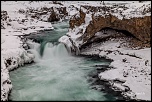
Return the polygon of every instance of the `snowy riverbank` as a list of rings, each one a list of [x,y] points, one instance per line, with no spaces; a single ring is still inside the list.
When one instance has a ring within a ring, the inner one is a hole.
[[[17,11],[21,8],[19,7],[25,7],[18,2],[2,2],[2,10],[7,11],[6,16],[4,16],[4,19],[7,15],[7,19],[3,21],[1,20],[1,27],[2,27],[3,24],[4,29],[1,28],[1,96],[1,101],[5,101],[8,100],[8,95],[12,87],[11,81],[9,75],[9,71],[20,66],[24,65],[24,63],[30,63],[33,61],[34,57],[34,55],[30,53],[29,53],[23,48],[27,47],[26,41],[22,41],[26,39],[22,39],[17,36],[18,35],[22,35],[29,34],[33,32],[36,32],[40,30],[49,29],[53,29],[51,23],[39,21],[35,19],[33,19],[29,17],[25,17],[25,15],[17,13],[19,12]],[[25,20],[25,22],[21,22],[24,20]]]
[[[81,54],[84,55],[96,55],[101,57],[105,57],[109,59],[111,59],[114,61],[109,65],[114,68],[101,73],[98,75],[101,80],[109,80],[107,81],[111,82],[112,88],[115,90],[120,90],[122,91],[124,96],[129,96],[132,98],[130,99],[145,100],[151,100],[151,56],[151,48],[146,48],[138,50],[135,50],[124,47],[121,47],[121,44],[127,44],[127,40],[126,42],[125,39],[118,39],[116,40],[112,39],[110,40],[105,42],[93,44],[86,48],[81,51]]]

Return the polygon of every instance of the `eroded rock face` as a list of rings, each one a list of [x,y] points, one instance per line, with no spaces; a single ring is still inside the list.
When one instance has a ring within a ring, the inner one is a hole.
[[[32,18],[34,18],[42,21],[49,22],[59,21],[61,19],[65,19],[65,18],[68,14],[66,8],[67,7],[61,6],[57,7],[43,7],[39,9],[28,8],[27,10],[20,9],[18,12],[22,14],[26,14],[24,15],[29,16]]]
[[[85,23],[85,18],[86,14],[82,11],[80,10],[78,15],[74,15],[72,18],[71,20],[70,18],[69,25],[70,23],[70,28],[72,28],[72,30],[75,26],[79,26],[83,23]]]
[[[67,16],[68,12],[67,14],[66,7],[62,7],[60,8],[56,8],[56,9],[58,12],[58,13],[54,11],[53,7],[52,9],[51,7],[52,10],[51,11],[51,13],[48,19],[49,22],[58,21],[63,18]]]
[[[84,41],[86,41],[102,28],[108,27],[121,30],[126,30],[133,34],[136,38],[144,42],[145,43],[150,43],[151,27],[151,16],[147,16],[138,18],[125,19],[121,20],[116,17],[112,15],[108,15],[105,17],[101,17],[103,16],[96,17],[92,16],[92,20],[91,22],[86,29],[85,35],[89,35],[89,38],[88,36],[84,36]]]
[[[131,8],[124,5],[117,6],[115,5],[109,7],[104,6],[100,7],[86,6],[82,6],[80,12],[73,16],[70,20],[70,33],[74,32],[78,27],[79,29],[79,31],[77,31],[78,33],[74,35],[78,35],[80,34],[81,36],[74,41],[77,42],[78,40],[82,40],[83,42],[80,46],[76,46],[80,48],[83,44],[88,42],[90,38],[92,38],[95,34],[96,33],[102,29],[107,27],[115,29],[128,31],[130,33],[137,39],[143,43],[143,44],[147,44],[150,45],[151,37],[151,12],[149,4],[148,3],[146,7],[142,6],[138,8],[129,10]],[[85,31],[82,32],[81,26],[86,23],[85,20],[86,16],[87,18],[86,14],[90,14],[92,17],[92,18],[85,30]],[[123,12],[127,12],[127,13],[123,13]],[[122,10],[119,10],[120,9]],[[80,33],[81,31],[81,34]],[[70,34],[69,35],[70,37]],[[128,12],[129,11],[129,13]]]

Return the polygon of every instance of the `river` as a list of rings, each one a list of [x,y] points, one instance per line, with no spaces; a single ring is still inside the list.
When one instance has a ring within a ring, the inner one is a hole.
[[[68,53],[64,45],[60,43],[58,43],[58,39],[62,36],[68,32],[68,21],[63,22],[51,24],[55,27],[54,30],[47,31],[43,31],[39,32],[39,34],[31,36],[30,37],[39,41],[41,43],[35,43],[31,49],[29,50],[34,53],[36,57],[35,57],[34,61],[36,62],[29,65],[26,65],[15,70],[10,72],[10,77],[12,82],[13,88],[10,95],[9,99],[13,101],[49,101],[47,100],[54,101],[78,101],[82,100],[93,101],[112,101],[116,100],[115,96],[108,94],[108,93],[97,90],[90,88],[92,87],[89,81],[87,80],[89,79],[88,74],[91,72],[97,70],[92,66],[99,65],[109,65],[111,61],[104,59],[100,59],[88,57],[74,56]]]

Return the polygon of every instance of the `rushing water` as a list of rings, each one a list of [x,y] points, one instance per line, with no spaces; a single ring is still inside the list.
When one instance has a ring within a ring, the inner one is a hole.
[[[40,101],[51,100],[61,100],[65,101],[68,100],[72,101],[77,100],[98,100],[102,101],[109,100],[115,100],[115,96],[106,97],[104,96],[108,93],[101,92],[97,90],[92,89],[90,84],[87,80],[88,73],[95,70],[93,66],[94,65],[102,64],[105,65],[109,64],[110,62],[104,59],[99,60],[90,58],[80,57],[73,56],[68,53],[64,45],[60,43],[57,43],[58,38],[66,33],[68,25],[66,21],[61,23],[56,24],[52,25],[56,27],[53,31],[46,31],[45,34],[41,35],[41,37],[37,37],[37,39],[41,39],[41,44],[36,44],[32,46],[34,46],[32,50],[36,57],[35,59],[35,63],[21,67],[14,71],[10,72],[10,76],[12,81],[13,87],[13,89],[10,95],[10,100],[17,101],[17,100],[24,101],[31,101],[36,100]],[[42,56],[40,56],[40,53],[42,53]],[[43,49],[43,51],[40,50]]]

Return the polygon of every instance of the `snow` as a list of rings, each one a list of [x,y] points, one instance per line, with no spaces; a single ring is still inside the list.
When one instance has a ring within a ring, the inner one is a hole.
[[[89,25],[91,20],[92,20],[92,15],[90,14],[86,14],[85,20],[85,24],[86,24],[85,28]],[[83,30],[83,34],[85,32],[84,28]]]
[[[10,91],[12,87],[12,84],[9,84],[10,80],[9,75],[9,71],[20,66],[25,64],[23,63],[29,63],[33,60],[35,56],[27,51],[23,47],[23,42],[17,35],[23,35],[32,33],[40,30],[53,29],[53,28],[50,22],[46,22],[49,16],[50,12],[46,14],[41,16],[39,20],[32,18],[28,15],[22,14],[17,11],[22,10],[27,11],[31,9],[38,11],[45,7],[49,8],[53,7],[56,12],[56,8],[63,7],[67,7],[66,9],[68,13],[68,18],[71,18],[73,15],[78,14],[75,16],[79,17],[79,10],[82,5],[97,6],[103,6],[103,2],[99,1],[61,1],[60,3],[64,5],[55,4],[51,1],[39,1],[35,2],[29,1],[11,1],[7,2],[5,1],[1,1],[2,5],[1,6],[1,10],[7,11],[9,18],[5,21],[1,21],[1,25],[4,25],[5,29],[1,29],[1,86],[1,100],[7,100]],[[151,48],[149,48],[138,50],[129,50],[118,48],[119,42],[111,44],[107,42],[107,43],[103,44],[104,47],[91,45],[93,48],[81,53],[86,54],[94,54],[102,56],[105,56],[114,60],[110,65],[118,69],[113,69],[99,75],[105,78],[111,80],[114,78],[118,78],[122,79],[122,74],[118,73],[123,71],[122,69],[126,71],[132,67],[139,69],[135,71],[131,71],[134,73],[129,77],[123,79],[126,80],[122,85],[116,84],[114,85],[123,89],[123,84],[129,86],[133,93],[126,93],[129,94],[137,94],[136,98],[141,99],[149,100],[151,94],[149,90],[151,85],[149,82],[152,79],[147,75],[142,75],[142,77],[136,77],[138,78],[132,77],[136,74],[140,76],[139,74],[148,74],[151,70],[151,63],[150,52]],[[85,32],[86,28],[89,24],[92,19],[91,13],[87,13],[85,17],[85,23],[81,24],[80,26],[73,29],[69,29],[69,32],[64,36],[59,39],[59,42],[62,42],[70,48],[73,48],[73,43],[78,49],[82,44],[84,40],[80,38]],[[137,11],[144,10],[148,10],[151,6],[151,2],[149,1],[142,2],[140,3],[136,1],[104,1],[105,5],[109,7],[115,4],[125,4],[125,6],[129,8],[123,11],[121,15],[126,15],[126,19],[134,17],[142,17],[142,13]],[[129,63],[122,63],[122,59],[125,57]],[[7,65],[7,68],[5,62],[9,59],[11,60],[10,65]],[[119,20],[124,18],[120,15],[116,15],[114,12],[113,15],[118,16]],[[103,14],[100,12],[96,12],[95,15],[97,16]],[[119,8],[115,10],[118,12],[122,11],[122,8]],[[131,10],[133,13],[135,9],[137,13],[130,14]],[[143,70],[143,73],[137,73],[135,72]],[[108,50],[114,51],[109,55]],[[132,57],[127,55],[131,55],[139,57],[139,58]],[[82,7],[81,9],[86,12],[87,10]],[[144,15],[152,15],[149,12]],[[114,72],[119,74],[118,75],[111,74]],[[120,55],[119,52],[123,53],[125,55]],[[129,81],[134,79],[134,83]],[[96,36],[100,36],[99,32]],[[136,89],[140,87],[141,90]],[[139,85],[137,88],[135,86]],[[108,12],[105,13],[108,14]],[[45,12],[47,11],[42,11]]]
[[[104,72],[103,72],[98,75],[100,79],[105,80],[113,81],[113,87],[116,87],[121,90],[125,90],[125,89],[127,85],[130,89],[130,91],[124,92],[124,95],[127,95],[134,99],[149,100],[151,100],[151,91],[150,93],[151,87],[151,48],[146,48],[138,50],[133,50],[126,48],[120,47],[120,43],[123,43],[120,41],[116,41],[110,40],[112,41],[107,41],[103,43],[97,44],[95,44],[87,48],[82,50],[81,54],[90,55],[97,55],[101,57],[105,57],[109,59],[111,59],[114,61],[109,65],[115,69],[108,70]],[[114,82],[115,79],[124,80],[124,83],[118,83]]]
[[[109,11],[111,12],[104,12],[103,14],[103,11],[99,12],[97,12],[96,11],[95,16],[102,16],[106,17],[104,16],[109,14],[109,13],[117,17],[117,18],[122,20],[123,19],[128,19],[136,17],[150,16],[151,14],[151,12],[149,12],[151,8],[151,1],[146,1],[142,2],[136,1],[104,1],[106,7],[112,7],[113,5],[117,5],[117,7],[110,9],[114,11],[113,12]],[[102,6],[104,5],[99,5]],[[144,15],[142,14],[145,13]],[[124,9],[125,8],[127,9]]]
[[[29,18],[31,17],[26,17],[26,15],[18,13],[18,10],[22,8],[24,10],[31,6],[30,5],[29,2],[15,2],[9,1],[11,2],[1,2],[2,4],[2,10],[7,11],[9,17],[7,20],[3,21],[0,22],[4,24],[4,28],[6,29],[1,29],[1,65],[2,63],[1,68],[1,100],[6,101],[4,100],[8,100],[8,95],[12,87],[12,86],[9,75],[9,71],[13,70],[13,69],[18,67],[24,65],[24,63],[31,63],[33,60],[35,56],[32,54],[27,52],[23,47],[23,41],[17,36],[15,35],[22,35],[29,34],[33,32],[36,32],[40,30],[51,29],[53,29],[51,23],[39,21],[35,19]],[[8,63],[6,64],[7,61],[10,61],[8,65]],[[22,20],[25,20],[23,23]],[[35,8],[37,7],[33,5]],[[36,3],[35,5],[37,5]],[[6,66],[7,64],[7,68]]]
[[[101,1],[64,1],[62,2],[64,6],[69,7],[67,6],[73,5],[75,7],[79,8],[83,5],[89,5],[96,6],[100,6],[101,4],[100,5]]]
[[[117,34],[117,32],[116,31],[111,29],[108,30],[104,29],[106,30],[102,30],[96,33],[95,34],[94,36],[98,38],[102,38],[107,37],[113,34]]]
[[[67,46],[67,48],[72,48],[73,46],[71,41],[70,41],[68,36],[63,36],[57,41],[61,42]]]
[[[120,89],[120,90],[125,91],[126,88],[121,84],[119,83],[114,83],[113,86]]]

